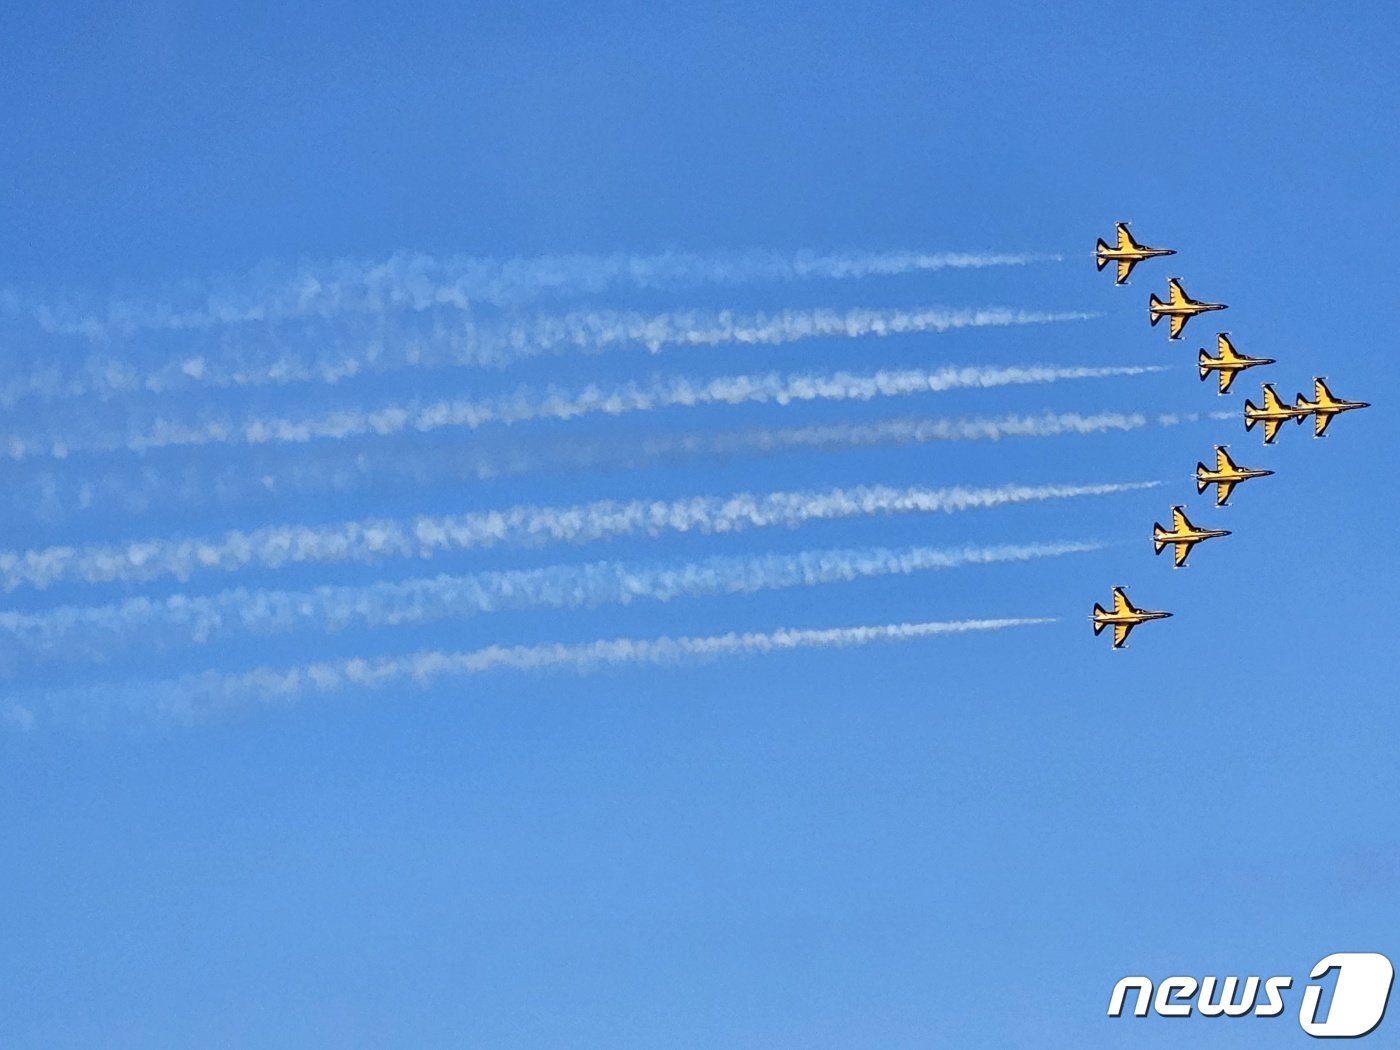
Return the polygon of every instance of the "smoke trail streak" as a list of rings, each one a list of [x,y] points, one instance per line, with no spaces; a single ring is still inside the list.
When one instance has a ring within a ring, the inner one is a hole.
[[[0,589],[10,592],[26,586],[41,589],[59,583],[143,583],[166,578],[186,581],[202,572],[232,573],[249,567],[276,569],[298,564],[377,563],[392,559],[429,559],[440,553],[490,549],[498,546],[537,547],[558,543],[581,544],[634,535],[655,536],[665,533],[732,534],[760,528],[795,528],[808,522],[911,513],[952,513],[1026,503],[1118,494],[1158,487],[1161,481],[1067,485],[1006,485],[995,487],[898,487],[878,485],[815,491],[783,491],[661,500],[599,501],[569,506],[519,505],[501,510],[409,518],[367,519],[319,525],[281,525],[212,537],[154,538],[118,545],[54,547],[28,551],[0,551]]]
[[[1072,380],[1138,376],[1166,371],[1166,366],[1071,367],[1033,365],[1009,367],[950,367],[932,371],[924,369],[884,370],[864,375],[849,373],[783,375],[778,373],[729,376],[708,380],[678,378],[606,388],[593,385],[575,393],[550,388],[542,393],[522,390],[511,396],[484,400],[460,399],[390,405],[374,409],[346,409],[308,418],[255,418],[247,421],[209,420],[193,425],[158,419],[143,432],[120,437],[87,438],[77,435],[8,440],[8,454],[15,460],[46,454],[59,459],[76,452],[149,451],[153,449],[215,445],[305,444],[313,441],[373,437],[544,421],[569,421],[594,414],[614,416],[671,408],[754,403],[781,405],[818,401],[863,401],[963,389],[1051,383]]]
[[[588,437],[545,445],[525,444],[494,449],[397,447],[358,448],[330,445],[308,460],[287,457],[282,451],[256,450],[235,463],[214,470],[197,463],[179,467],[140,464],[77,480],[54,470],[32,471],[3,485],[13,519],[25,516],[48,527],[67,517],[97,513],[137,516],[190,506],[282,508],[291,499],[342,496],[371,489],[381,494],[447,484],[469,484],[546,471],[628,471],[706,459],[760,458],[812,451],[833,451],[939,443],[1102,434],[1238,418],[1238,412],[1167,414],[1104,412],[957,418],[903,418],[878,422],[653,435],[645,440]]]
[[[665,666],[740,656],[764,655],[804,649],[842,649],[884,642],[910,641],[942,635],[999,630],[1057,622],[1052,618],[1008,618],[953,621],[904,623],[821,629],[786,628],[775,631],[640,639],[619,638],[576,644],[554,644],[523,646],[492,646],[467,652],[423,651],[406,656],[318,663],[283,669],[262,668],[241,674],[208,673],[174,681],[167,690],[160,690],[162,706],[174,700],[173,714],[193,697],[218,704],[289,699],[308,692],[328,693],[351,687],[379,688],[406,680],[425,688],[439,679],[502,670],[565,670],[583,674],[610,666],[631,665]]]
[[[441,680],[506,670],[528,672],[562,671],[582,675],[613,667],[636,666],[666,667],[804,650],[843,649],[961,634],[987,632],[1058,622],[1049,617],[893,623],[834,628],[784,628],[769,632],[735,632],[706,636],[605,639],[587,642],[487,647],[469,651],[425,650],[399,656],[320,662],[280,668],[262,667],[243,672],[209,671],[171,679],[51,691],[38,702],[86,721],[123,707],[132,712],[190,724],[223,710],[256,703],[288,702],[309,694],[325,695],[348,689],[376,689],[407,682],[424,689]],[[36,720],[33,710],[11,698],[0,713],[14,728],[31,729]]]
[[[656,289],[709,284],[729,285],[821,279],[855,279],[941,270],[1012,266],[1060,260],[1061,256],[1024,253],[872,251],[824,253],[803,249],[792,253],[769,251],[697,253],[672,251],[650,255],[601,255],[573,254],[499,260],[458,256],[440,259],[420,254],[399,253],[380,263],[346,259],[277,276],[266,272],[241,291],[228,281],[187,287],[180,296],[188,303],[113,300],[98,317],[42,304],[31,309],[35,321],[48,333],[103,339],[149,330],[184,332],[222,326],[393,311],[418,312],[445,307],[469,312],[474,305],[514,306],[551,293],[595,294],[616,286]]]
[[[162,599],[142,597],[100,606],[67,606],[36,613],[0,612],[0,630],[11,636],[17,647],[37,654],[56,653],[67,663],[80,658],[102,661],[139,643],[143,651],[159,651],[182,645],[200,645],[246,635],[265,636],[312,629],[323,631],[417,625],[512,610],[584,608],[641,601],[660,601],[823,585],[860,579],[1056,557],[1102,549],[1090,541],[941,549],[927,547],[835,549],[752,556],[720,556],[666,567],[607,562],[415,579],[354,586],[324,586],[304,591],[231,589],[208,597],[179,594]]]
[[[998,417],[899,419],[862,423],[844,423],[783,428],[755,428],[727,432],[653,435],[642,440],[633,455],[620,457],[608,464],[616,468],[632,468],[657,463],[704,457],[722,457],[734,455],[769,456],[787,452],[916,445],[935,442],[994,441],[1018,437],[1043,438],[1141,429],[1150,425],[1173,426],[1209,419],[1235,419],[1238,413],[1231,412],[1149,415],[1142,413],[1107,412],[1091,414],[1046,412],[1039,415],[1011,415]],[[572,450],[576,463],[588,466],[578,457],[588,450]]]
[[[1052,324],[1098,317],[1096,313],[1027,311],[1007,308],[959,309],[929,307],[913,309],[807,309],[740,315],[729,312],[685,311],[647,315],[634,312],[594,310],[513,323],[478,325],[470,321],[387,335],[381,330],[364,330],[328,350],[312,350],[303,345],[279,353],[266,347],[230,346],[145,367],[120,358],[94,356],[70,374],[54,363],[26,375],[0,379],[0,408],[27,398],[49,400],[87,395],[164,394],[186,390],[270,387],[299,383],[339,384],[353,378],[403,370],[463,367],[503,368],[518,360],[567,353],[591,354],[624,347],[642,348],[654,354],[670,347],[775,346],[818,338],[855,338],[954,331],[958,329]]]

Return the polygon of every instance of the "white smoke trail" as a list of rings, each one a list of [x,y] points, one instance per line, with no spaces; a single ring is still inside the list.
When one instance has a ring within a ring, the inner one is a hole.
[[[309,692],[328,693],[350,687],[377,688],[407,680],[424,687],[442,678],[505,670],[566,670],[581,674],[618,665],[670,665],[809,649],[849,648],[884,642],[909,641],[943,635],[999,630],[1057,622],[1052,618],[1008,618],[934,622],[918,622],[821,629],[784,628],[776,631],[639,639],[620,638],[583,643],[518,646],[492,646],[467,652],[423,651],[406,656],[317,663],[282,669],[263,668],[240,674],[209,673],[178,680],[162,691],[161,704],[173,713],[194,697],[221,705],[232,702],[284,700]]]
[[[306,339],[292,339],[293,349],[278,352],[265,346],[222,346],[217,353],[196,353],[145,367],[123,358],[93,356],[70,374],[53,362],[29,374],[0,379],[0,407],[9,407],[26,398],[49,400],[87,395],[164,394],[186,390],[267,387],[301,383],[338,384],[353,378],[408,369],[438,369],[458,367],[504,367],[518,360],[565,353],[595,353],[631,346],[657,353],[667,348],[786,344],[817,338],[855,338],[952,331],[957,329],[1051,324],[1096,318],[1096,313],[1031,311],[996,307],[979,309],[929,307],[912,309],[806,309],[744,315],[729,312],[685,311],[647,315],[634,312],[595,310],[508,324],[479,325],[470,322],[386,335],[381,331],[362,331],[325,350],[309,349]]]
[[[1047,412],[1037,415],[1012,415],[988,418],[897,419],[864,423],[843,423],[784,428],[760,428],[722,433],[702,433],[650,436],[640,443],[640,460],[656,461],[697,456],[721,456],[734,454],[769,455],[787,451],[910,445],[944,441],[996,441],[1016,437],[1039,438],[1141,429],[1150,425],[1172,426],[1207,418],[1196,413],[1152,416],[1142,413],[1105,412],[1092,414]],[[1208,418],[1236,418],[1234,413],[1215,413]]]
[[[234,572],[250,567],[277,569],[296,564],[377,563],[392,559],[428,559],[442,553],[487,549],[499,546],[535,547],[558,543],[581,544],[634,535],[656,536],[665,533],[732,534],[759,528],[794,528],[809,522],[908,513],[949,513],[1027,503],[1128,493],[1160,486],[1159,481],[1068,485],[1005,485],[994,487],[898,487],[878,485],[815,491],[783,491],[661,500],[599,501],[569,506],[519,505],[501,510],[409,518],[367,519],[319,525],[281,525],[213,537],[155,538],[120,544],[46,548],[28,551],[0,551],[0,588],[9,593],[22,587],[44,588],[59,583],[143,583],[165,578],[186,581],[202,572]]]
[[[180,645],[201,645],[244,635],[265,636],[305,630],[336,632],[348,629],[418,625],[512,610],[582,608],[639,601],[659,601],[832,584],[860,579],[1056,557],[1102,549],[1090,541],[941,549],[928,547],[835,549],[752,556],[719,556],[681,565],[652,567],[606,562],[341,586],[324,586],[304,591],[231,589],[208,597],[179,594],[162,599],[141,597],[104,605],[61,607],[37,613],[0,612],[0,630],[11,636],[17,649],[57,654],[68,664],[76,659],[107,660],[112,653],[130,652],[138,643],[143,651],[161,651]]]
[[[177,469],[149,464],[117,468],[78,480],[51,470],[37,471],[4,489],[12,518],[28,517],[47,526],[66,517],[94,514],[137,516],[193,505],[279,508],[291,499],[355,493],[369,489],[382,493],[420,486],[479,482],[545,471],[626,471],[705,459],[758,458],[801,452],[908,446],[931,443],[1093,435],[1238,418],[1237,412],[1152,415],[1144,412],[1048,413],[966,418],[915,417],[874,422],[650,435],[643,440],[591,437],[545,445],[527,444],[493,449],[400,447],[363,449],[328,446],[309,461],[252,452],[247,460],[211,471],[195,464]]]
[[[397,435],[553,420],[568,421],[594,414],[614,416],[672,408],[753,403],[785,405],[816,401],[860,401],[963,389],[1051,383],[1072,380],[1138,376],[1166,371],[1165,366],[1072,367],[1034,366],[885,370],[867,374],[848,373],[783,375],[778,373],[730,376],[707,380],[678,378],[607,388],[592,385],[574,393],[550,388],[542,393],[519,390],[514,396],[482,400],[460,399],[391,405],[375,409],[348,409],[308,418],[255,418],[247,421],[209,420],[193,425],[158,419],[143,432],[120,437],[82,437],[10,438],[7,449],[12,460],[45,454],[59,459],[75,452],[125,450],[138,453],[160,448],[228,445],[302,444],[314,441]]]
[[[729,285],[821,279],[855,279],[941,270],[1012,266],[1060,260],[1062,256],[1025,253],[872,251],[825,253],[803,249],[795,252],[759,251],[699,253],[671,251],[649,255],[604,255],[572,254],[502,260],[461,256],[441,258],[401,252],[381,262],[346,259],[276,275],[264,271],[238,288],[232,281],[187,285],[164,302],[115,299],[97,315],[43,304],[31,308],[35,321],[47,332],[103,340],[147,330],[187,332],[215,327],[367,313],[416,312],[445,308],[467,311],[478,305],[516,306],[547,294],[596,294],[618,285],[650,290],[709,284]]]
[[[213,715],[220,710],[255,703],[288,702],[309,694],[323,695],[354,688],[375,689],[408,682],[425,689],[440,680],[501,671],[590,673],[612,667],[635,666],[665,667],[804,650],[843,649],[972,633],[989,632],[1058,622],[1049,617],[894,623],[833,628],[784,628],[769,632],[735,632],[706,636],[603,639],[589,642],[487,647],[468,651],[425,650],[399,656],[320,662],[285,668],[262,667],[244,672],[209,671],[172,679],[48,692],[39,702],[88,722],[121,706],[133,712],[188,723]],[[37,721],[32,709],[11,699],[2,714],[18,730],[30,729]]]

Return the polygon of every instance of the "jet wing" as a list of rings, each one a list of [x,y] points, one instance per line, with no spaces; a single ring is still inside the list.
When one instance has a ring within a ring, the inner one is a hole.
[[[1116,223],[1117,243],[1117,251],[1126,251],[1134,249],[1137,247],[1126,225],[1122,223]]]
[[[1272,418],[1263,420],[1264,430],[1264,439],[1265,443],[1273,443],[1279,429],[1285,420],[1280,418]]]
[[[1235,378],[1239,373],[1235,370],[1222,369],[1218,371],[1219,385],[1219,393],[1224,394],[1228,392]]]
[[[1120,615],[1132,613],[1136,611],[1129,601],[1121,588],[1114,588],[1113,595],[1113,610],[1115,614]]]
[[[1314,412],[1315,430],[1315,437],[1319,437],[1323,436],[1335,415],[1321,412]]]
[[[1172,314],[1169,318],[1169,338],[1174,339],[1178,339],[1186,323],[1189,319],[1189,315],[1179,314]]]
[[[1230,459],[1227,452],[1223,446],[1217,446],[1215,450],[1216,452],[1216,471],[1222,473],[1226,471],[1235,469],[1235,465]]]
[[[1173,532],[1182,532],[1191,529],[1191,524],[1180,507],[1175,507],[1172,509],[1173,527]]]
[[[1135,624],[1114,624],[1113,648],[1117,649],[1123,647],[1134,625]]]
[[[1175,278],[1169,280],[1169,300],[1172,305],[1186,305],[1190,301],[1181,285]]]
[[[1195,545],[1195,541],[1176,541],[1174,544],[1174,567],[1178,568],[1183,566],[1190,552]]]
[[[1115,283],[1119,285],[1125,284],[1133,268],[1139,260],[1130,260],[1124,259],[1117,262],[1116,280]]]
[[[1231,481],[1216,481],[1216,502],[1217,506],[1225,506],[1236,483]]]

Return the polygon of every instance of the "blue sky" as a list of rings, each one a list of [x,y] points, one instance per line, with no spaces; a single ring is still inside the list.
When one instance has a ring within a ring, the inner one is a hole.
[[[1164,482],[1156,488],[963,512],[860,517],[720,535],[658,535],[99,584],[68,580],[5,595],[7,616],[247,588],[249,608],[263,592],[599,563],[679,571],[707,559],[1079,542],[1095,551],[814,586],[446,617],[412,625],[225,632],[193,644],[170,627],[115,638],[80,630],[45,648],[3,641],[8,723],[0,738],[1,1013],[14,1046],[990,1047],[1036,1043],[1137,1047],[1301,1045],[1295,1006],[1309,966],[1330,951],[1400,952],[1395,820],[1394,492],[1384,443],[1397,383],[1393,272],[1396,14],[1387,6],[1180,5],[1147,12],[1095,4],[999,4],[944,11],[897,5],[540,8],[193,6],[21,6],[0,43],[2,382],[98,357],[143,368],[196,353],[212,362],[332,354],[379,338],[390,355],[453,310],[81,336],[46,331],[35,309],[101,314],[113,302],[197,304],[214,289],[256,301],[289,276],[406,253],[518,260],[553,253],[1027,252],[1064,260],[874,277],[556,290],[510,306],[472,304],[482,329],[604,309],[645,314],[986,307],[1095,314],[1089,319],[922,334],[537,357],[500,369],[395,369],[345,382],[18,401],[5,410],[5,435],[123,436],[152,422],[311,416],[349,408],[730,376],[976,367],[1169,367],[1165,372],[839,403],[721,405],[261,449],[213,446],[5,461],[4,552],[533,506],[834,489]],[[1055,623],[889,644],[597,671],[501,671],[238,705],[188,723],[157,714],[176,676],[436,650],[1006,617],[1055,617]],[[1045,414],[1144,414],[1147,426],[1073,436],[639,458],[641,443],[897,420],[980,419]],[[1294,974],[1290,1013],[1270,1021],[1106,1019],[1112,984],[1128,974]],[[1236,411],[1262,375],[1290,396],[1317,374],[1375,408],[1337,421],[1324,441],[1292,427],[1267,449],[1235,419],[1157,425],[1156,416]],[[1179,344],[1147,325],[1145,299],[1171,272],[1230,311],[1192,322]],[[1144,264],[1126,289],[1092,268],[1091,245],[1120,219],[1179,256]],[[1193,490],[1191,467],[1226,440],[1240,461],[1277,470],[1218,511]],[[1235,535],[1196,550],[1186,571],[1152,557],[1148,530],[1176,504]],[[1114,583],[1175,619],[1145,627],[1116,655],[1085,619]],[[1279,359],[1220,399],[1192,366],[1222,320],[1243,352]],[[531,466],[481,480],[478,462]]]

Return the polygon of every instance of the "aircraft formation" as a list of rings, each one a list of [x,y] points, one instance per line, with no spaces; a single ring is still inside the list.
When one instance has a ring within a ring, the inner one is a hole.
[[[1242,416],[1247,432],[1261,425],[1264,443],[1273,444],[1279,432],[1290,420],[1299,426],[1310,415],[1314,420],[1314,437],[1323,437],[1334,418],[1342,413],[1369,407],[1368,403],[1335,398],[1322,377],[1314,377],[1312,399],[1299,393],[1291,405],[1278,395],[1272,383],[1262,384],[1261,406],[1246,399]],[[1199,314],[1227,309],[1229,305],[1190,298],[1178,277],[1169,278],[1167,299],[1150,294],[1148,304],[1150,324],[1155,327],[1164,317],[1168,320],[1168,339],[1179,340],[1189,320]],[[1174,567],[1183,567],[1194,547],[1201,542],[1231,535],[1230,530],[1199,527],[1191,522],[1182,506],[1173,506],[1170,528],[1154,522],[1152,536],[1154,551],[1159,555],[1171,547]],[[1094,603],[1091,618],[1095,636],[1112,627],[1114,649],[1124,648],[1131,631],[1141,623],[1171,617],[1171,613],[1134,607],[1121,585],[1113,588],[1111,609]],[[1248,369],[1276,364],[1273,358],[1252,357],[1237,351],[1227,332],[1217,333],[1215,355],[1202,348],[1198,355],[1199,377],[1204,382],[1215,373],[1220,395],[1228,393],[1238,374]],[[1115,285],[1125,285],[1136,265],[1149,259],[1176,254],[1175,250],[1145,246],[1134,239],[1126,222],[1116,223],[1116,243],[1112,246],[1100,238],[1096,246],[1097,268],[1101,271],[1111,263],[1116,264]],[[1195,476],[1198,495],[1214,485],[1216,507],[1225,507],[1236,486],[1248,480],[1273,475],[1272,470],[1243,467],[1234,462],[1224,445],[1216,445],[1214,469],[1198,461]]]

